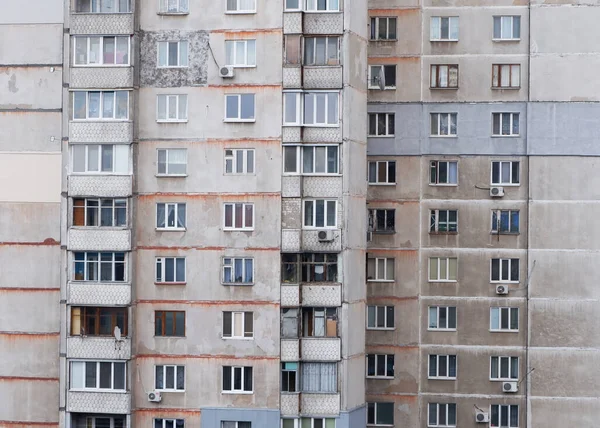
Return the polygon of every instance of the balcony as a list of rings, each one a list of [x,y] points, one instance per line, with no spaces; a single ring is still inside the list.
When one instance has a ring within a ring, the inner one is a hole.
[[[88,35],[108,34],[113,35],[130,34],[134,34],[134,18],[133,13],[73,13],[70,17],[70,35]]]
[[[299,286],[295,285],[286,285],[281,285],[281,306],[286,307],[295,307],[299,306],[300,302],[299,291]]]
[[[303,27],[302,32],[306,35],[314,34],[318,35],[327,34],[333,35],[338,34],[343,34],[344,30],[343,12],[325,12],[321,13],[317,12],[310,12],[308,13],[304,13],[303,18]]]
[[[281,352],[280,357],[281,361],[288,362],[296,362],[300,360],[299,345],[299,339],[281,339]]]
[[[132,175],[70,175],[68,178],[68,192],[70,197],[84,197],[88,196],[101,197],[128,197],[132,195]]]
[[[301,305],[309,307],[337,307],[341,306],[341,285],[338,283],[332,283],[334,284],[302,285],[301,296]]]
[[[303,24],[303,16],[302,12],[284,12],[283,30],[284,34],[299,34],[303,32],[302,26]]]
[[[307,126],[303,128],[302,135],[302,142],[311,143],[342,143],[342,127],[313,127]]]
[[[121,414],[129,414],[131,411],[131,393],[107,392],[95,392],[73,391],[68,391],[67,396],[67,412],[86,413]]]
[[[336,416],[340,413],[340,394],[334,394],[302,393],[300,401],[301,410],[302,414],[310,415],[329,416],[329,415]]]
[[[304,176],[302,182],[302,197],[318,198],[325,197],[338,198],[342,196],[343,189],[342,188],[343,182],[341,176]]]
[[[337,229],[333,229],[333,240],[329,241],[320,241],[318,237],[319,230],[302,230],[301,245],[302,251],[327,252],[339,252],[342,250],[341,237],[341,230]]]
[[[305,66],[303,69],[303,89],[341,89],[343,86],[342,66]]]
[[[338,338],[308,338],[306,337],[301,339],[300,344],[300,359],[303,361],[339,361],[341,358],[341,340]]]
[[[70,73],[70,82],[69,87],[73,89],[80,88],[86,89],[125,88],[129,88],[133,87],[133,67],[128,67],[122,66],[120,67],[72,67]]]
[[[287,252],[296,253],[301,251],[301,229],[282,229],[282,243],[281,252]]]
[[[302,195],[302,177],[299,175],[295,175],[291,176],[282,176],[282,198],[300,198]]]
[[[282,416],[298,416],[300,412],[300,394],[281,393],[280,398],[280,410]]]
[[[284,89],[297,89],[302,88],[302,68],[299,66],[287,66],[283,68],[282,82]]]
[[[131,143],[133,139],[133,122],[129,121],[71,121],[69,124],[69,142],[92,143],[98,144],[101,143]]]
[[[67,304],[72,305],[92,305],[115,306],[131,305],[131,285],[128,283],[106,283],[84,282],[68,282]]]
[[[73,336],[67,337],[67,358],[79,359],[126,360],[131,359],[131,342],[129,338],[123,338],[118,343],[114,337]]]
[[[131,231],[126,229],[102,228],[70,228],[68,234],[68,240],[67,249],[73,251],[85,250],[94,251],[131,251]]]

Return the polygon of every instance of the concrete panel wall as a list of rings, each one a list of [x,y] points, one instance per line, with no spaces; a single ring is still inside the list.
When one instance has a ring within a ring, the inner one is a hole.
[[[59,374],[58,359],[58,334],[39,335],[13,334],[4,335],[0,334],[0,347],[4,350],[0,356],[0,378],[14,376],[18,374],[25,377],[37,377],[44,378],[48,377],[57,378]],[[39,358],[43,356],[47,358]]]
[[[51,24],[43,25],[37,24],[35,25],[0,25],[0,61],[2,65],[47,64],[53,65],[62,64],[62,48],[61,50],[63,27],[61,24]]]
[[[5,421],[20,421],[25,427],[29,422],[33,422],[30,426],[36,426],[38,422],[54,423],[58,423],[58,411],[59,393],[58,380],[32,380],[0,379],[0,395],[4,398],[0,404],[0,420]]]
[[[5,154],[0,157],[0,181],[7,182],[19,183],[19,186],[3,186],[0,190],[0,201],[17,202],[60,202],[61,174],[61,154]],[[36,171],[35,175],[30,173]]]
[[[61,109],[62,81],[62,69],[58,67],[0,67],[0,88],[3,88],[3,96],[0,105],[0,110],[9,109]]]
[[[60,241],[60,228],[58,222],[54,223],[48,222],[48,218],[58,218],[60,215],[60,205],[55,203],[41,203],[37,204],[27,203],[2,203],[0,213],[0,240],[6,242],[26,242],[41,243],[48,240]]]
[[[34,24],[59,23],[63,23],[63,0],[33,0],[25,7],[20,3],[9,2],[3,6],[3,13],[0,24]]]
[[[57,333],[58,329],[60,317],[58,304],[59,296],[58,290],[41,291],[33,290],[29,291],[23,290],[12,290],[2,289],[0,292],[0,309],[2,313],[14,313],[14,308],[19,308],[19,317],[6,317],[2,324],[2,331],[7,332],[24,332]]]
[[[27,151],[44,152],[55,152],[60,151],[61,143],[61,112],[30,112],[0,112],[0,151],[23,152]]]
[[[0,288],[6,287],[23,288],[49,288],[58,289],[60,286],[60,278],[61,266],[60,259],[61,255],[59,246],[56,243],[52,245],[6,245],[0,246],[0,266],[2,266],[0,272]],[[44,269],[40,269],[40,261],[43,261]]]

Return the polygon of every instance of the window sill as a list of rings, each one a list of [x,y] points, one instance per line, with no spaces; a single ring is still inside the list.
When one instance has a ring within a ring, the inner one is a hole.
[[[391,39],[392,38],[388,39],[369,39],[370,42],[385,42],[383,43],[390,42],[397,42],[398,40],[397,38]]]
[[[509,42],[516,43],[514,42],[519,42],[522,40],[519,38],[509,38],[505,39],[501,38],[492,38],[492,41],[496,43]]]
[[[77,225],[73,225],[69,228],[71,229],[80,230],[100,230],[113,231],[130,230],[128,226],[91,226]]]
[[[367,279],[367,282],[370,283],[395,283],[395,280],[376,279]]]
[[[396,86],[388,86],[384,87],[383,91],[394,91],[396,90]],[[382,91],[379,87],[373,86],[368,86],[368,90],[371,90]]]
[[[158,178],[184,178],[188,176],[187,174],[156,174],[154,175]]]
[[[185,228],[155,228],[155,231],[162,232],[185,232],[188,230]]]
[[[392,376],[368,376],[367,374],[366,379],[383,380],[392,380],[396,377]]]
[[[522,88],[519,86],[517,87],[491,87],[492,90],[519,90]]]
[[[253,286],[254,284],[254,282],[250,283],[239,283],[241,282],[223,283],[222,281],[221,285],[226,286]]]
[[[455,43],[459,41],[459,39],[430,39],[430,42],[435,43],[439,42],[443,43],[447,43],[452,42],[450,43]]]
[[[226,123],[255,123],[256,121],[256,119],[224,119],[223,122]]]
[[[180,339],[184,339],[187,337],[185,336],[159,336],[155,335],[152,337],[157,338],[165,338],[169,339],[170,338]]]
[[[449,231],[449,232],[430,231],[429,234],[432,235],[458,235],[458,232]]]
[[[394,328],[383,328],[367,327],[366,330],[369,331],[393,331],[395,330],[395,326]]]
[[[230,395],[234,395],[238,394],[243,395],[251,395],[255,393],[252,391],[222,391],[221,394]]]
[[[127,281],[121,281],[105,280],[107,281],[101,280],[84,280],[72,279],[68,282],[80,284],[104,284],[104,285],[109,284],[122,285],[126,285],[130,283]]]
[[[226,10],[225,15],[246,15],[255,14],[258,12],[255,10],[245,10],[241,11],[227,11]]]
[[[492,231],[491,233],[490,231],[490,235],[500,235],[517,236],[521,234],[518,232],[496,232]]]
[[[518,330],[491,330],[490,328],[489,332],[492,333],[517,333],[520,331]]]
[[[73,338],[77,338],[84,337],[91,340],[98,339],[110,339],[114,340],[115,339],[114,334],[101,335],[97,334],[91,335],[93,334],[73,334],[69,333],[67,337]],[[127,336],[122,334],[121,339],[123,340],[127,340],[130,338]]]
[[[394,135],[368,135],[368,138],[393,138],[396,136]]]
[[[339,10],[303,10],[304,13],[313,14],[323,13],[328,14],[341,13],[341,11]]]
[[[249,65],[240,64],[236,65],[225,65],[221,67],[232,67],[236,69],[252,69],[257,68],[257,65]]]
[[[299,125],[307,128],[338,128],[340,127],[339,123],[337,124],[305,124]]]
[[[330,337],[318,336],[303,336],[299,339],[306,340],[304,339],[319,340],[324,340],[341,339],[337,336]]]
[[[427,281],[430,283],[456,283],[459,281],[455,280],[431,280],[431,279]]]
[[[396,183],[375,183],[369,182],[368,184],[371,186],[395,186],[398,184]]]
[[[332,68],[330,69],[336,68],[340,68],[341,70],[341,64],[337,63],[339,64],[303,64],[301,65],[305,68],[312,69],[323,69]]]
[[[120,15],[133,14],[133,12],[73,12],[73,15]]]
[[[394,230],[374,230],[370,232],[377,235],[392,235],[396,233],[396,231]]]
[[[184,119],[180,120],[156,120],[156,123],[161,124],[175,124],[184,123],[188,123],[188,119]]]
[[[520,185],[520,183],[501,183],[503,184],[497,183],[493,183],[489,185],[495,187],[519,187]]]
[[[157,12],[157,15],[162,16],[185,16],[189,15],[189,11],[185,12],[171,12],[165,11],[167,12]]]
[[[433,332],[455,332],[458,330],[456,329],[452,329],[434,328],[429,328],[426,330]]]
[[[185,285],[188,283],[186,282],[156,282],[155,280],[154,284],[157,285],[161,285],[172,286],[170,285],[176,286],[181,285]]]
[[[155,68],[160,69],[188,69],[189,67],[190,66],[185,66],[176,65],[172,66],[158,66]]]
[[[457,134],[454,134],[450,135],[431,135],[428,137],[433,138],[452,138],[456,139],[457,138]]]
[[[161,393],[183,393],[187,392],[185,390],[167,389],[156,389],[156,391],[158,391]]]
[[[441,377],[428,377],[428,380],[432,380],[449,381],[455,381],[457,380],[456,376],[455,378]]]
[[[249,341],[253,341],[254,339],[254,337],[222,337],[224,336],[220,337],[224,340],[236,340]]]
[[[108,119],[98,118],[76,119],[74,118],[69,120],[72,122],[79,123],[88,123],[107,122],[109,123],[120,122],[118,123],[133,122],[127,118],[125,119]]]
[[[436,187],[458,187],[458,184],[445,184],[429,183],[429,186]]]
[[[226,172],[222,174],[225,176],[256,176],[256,173],[228,173]]]
[[[225,232],[252,232],[256,229],[252,228],[230,228],[224,227],[223,230]]]
[[[459,89],[458,85],[457,87],[431,87],[430,85],[429,89],[432,90],[439,90],[443,91],[452,90],[457,90]]]
[[[322,231],[328,230],[326,231],[338,230],[337,224],[336,226],[302,226],[302,230],[307,231],[319,231],[324,230]]]
[[[492,133],[491,138],[516,138],[521,137],[520,134],[503,135],[499,135],[493,134]]]
[[[520,380],[518,379],[499,379],[501,378],[494,379],[490,378],[489,381],[494,382],[517,382]]]
[[[75,64],[71,67],[76,68],[123,68],[132,67],[132,65],[130,64]]]
[[[130,392],[126,390],[118,390],[106,389],[94,388],[84,389],[70,388],[69,391],[72,392],[83,392],[102,393],[106,393],[123,394],[127,394]]]
[[[521,282],[519,281],[490,281],[490,284],[495,285],[513,284],[518,284]]]

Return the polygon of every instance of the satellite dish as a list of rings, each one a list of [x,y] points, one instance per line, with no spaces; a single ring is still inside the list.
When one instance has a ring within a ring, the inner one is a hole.
[[[119,341],[121,340],[121,331],[119,327],[117,326],[115,326],[114,331],[114,335],[116,340]]]

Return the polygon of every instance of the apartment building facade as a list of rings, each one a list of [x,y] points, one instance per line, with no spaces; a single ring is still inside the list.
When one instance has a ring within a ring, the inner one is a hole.
[[[599,153],[588,130],[598,108],[595,77],[587,75],[599,59],[596,51],[585,42],[597,31],[594,24],[600,9],[594,2],[458,2],[370,0],[368,189],[369,237],[367,262],[368,330],[366,347],[368,426],[454,426],[531,427],[573,424],[590,427],[600,411],[591,365],[597,356],[596,336],[584,319],[595,319],[599,293],[589,288],[595,268],[584,268],[596,252],[594,214],[597,201],[593,180],[585,184]]]

